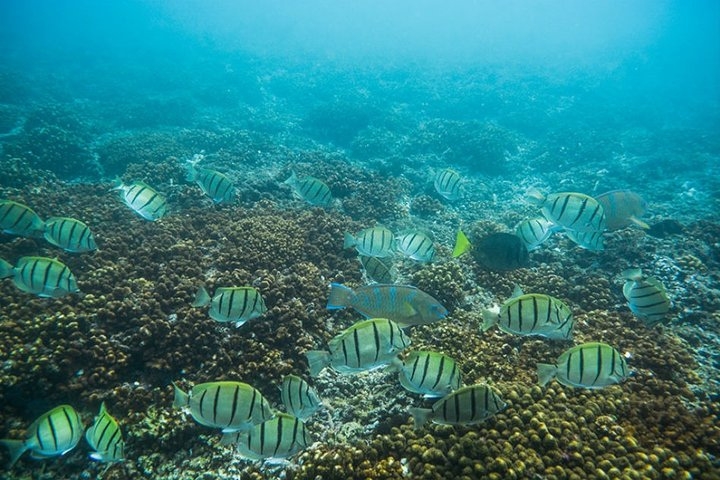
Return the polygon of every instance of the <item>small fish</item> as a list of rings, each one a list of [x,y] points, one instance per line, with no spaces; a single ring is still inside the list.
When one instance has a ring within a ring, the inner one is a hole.
[[[517,236],[513,234],[499,232],[488,235],[484,237],[473,245],[469,240],[462,230],[458,230],[455,246],[453,252],[453,257],[458,257],[467,252],[470,251],[475,260],[488,269],[498,271],[507,271],[525,267],[529,261],[529,253],[522,240]]]
[[[227,176],[220,172],[214,170],[201,167],[197,167],[192,162],[187,165],[187,180],[196,182],[206,196],[207,195],[215,203],[227,203],[232,201],[235,193],[235,188],[232,182]]]
[[[524,243],[528,251],[536,249],[550,237],[554,231],[554,224],[543,217],[538,217],[520,222],[515,229],[515,233]]]
[[[359,259],[365,271],[366,276],[372,281],[378,283],[391,283],[394,281],[394,277],[392,273],[392,261],[387,258],[380,259],[380,258],[362,255],[359,255]]]
[[[286,375],[283,379],[281,390],[281,398],[287,412],[303,420],[312,416],[321,406],[321,402],[315,390],[303,379],[295,375]]]
[[[575,192],[564,192],[554,193],[544,196],[536,189],[531,189],[528,193],[528,199],[540,207],[545,217],[554,223],[567,229],[580,232],[597,231],[604,231],[606,227],[606,221],[603,207],[598,201],[587,195]]]
[[[10,234],[28,237],[37,237],[42,236],[44,227],[43,221],[40,218],[30,207],[11,200],[0,200],[0,231]]]
[[[396,357],[392,360],[392,366],[399,370],[399,381],[404,388],[411,392],[421,394],[426,398],[441,397],[461,387],[462,381],[462,373],[455,360],[448,356],[434,351],[411,351],[404,361]]]
[[[388,284],[376,284],[358,287],[354,290],[341,284],[332,283],[326,308],[331,310],[351,307],[366,317],[372,317],[389,318],[403,327],[411,325],[419,325],[431,323],[444,319],[448,313],[447,309],[436,299],[416,287],[411,286]]]
[[[310,176],[306,176],[301,180],[297,178],[294,171],[291,175],[284,183],[292,187],[295,197],[303,200],[312,205],[321,206],[328,206],[332,200],[332,195],[330,189],[325,183],[318,179]]]
[[[592,251],[600,251],[604,250],[604,231],[597,231],[579,232],[571,230],[565,230],[565,234],[569,239],[580,247]]]
[[[124,460],[124,442],[120,426],[116,419],[109,414],[103,401],[101,405],[99,413],[95,418],[93,425],[88,428],[85,435],[88,445],[95,451],[89,455],[92,459],[105,462],[118,462]]]
[[[435,177],[434,184],[436,191],[444,198],[451,201],[457,200],[460,196],[460,187],[461,177],[459,173],[449,168],[447,168],[439,172]]]
[[[210,304],[209,316],[213,319],[219,322],[235,322],[235,326],[239,327],[249,320],[256,318],[264,314],[267,310],[263,299],[259,291],[252,287],[247,286],[245,287],[220,287],[216,289],[212,298],[204,287],[200,287],[191,306],[196,307],[202,307]]]
[[[142,182],[134,182],[128,185],[120,183],[113,189],[120,191],[120,196],[125,204],[143,218],[150,221],[155,221],[163,217],[167,212],[167,204],[165,196],[161,194],[151,187]]]
[[[443,425],[470,425],[479,423],[503,410],[507,405],[496,390],[485,384],[479,384],[463,387],[447,395],[433,404],[430,409],[418,408],[411,408],[410,412],[414,419],[415,429],[419,429],[429,421]]]
[[[623,287],[623,293],[628,302],[629,307],[633,314],[643,320],[647,325],[652,326],[663,320],[671,307],[671,302],[662,283],[653,277],[643,277],[641,269],[629,269],[622,272],[622,276],[628,280]]]
[[[325,367],[330,366],[339,373],[354,373],[371,370],[389,364],[395,355],[410,345],[410,338],[403,332],[398,324],[390,320],[382,318],[376,318],[358,322],[342,332],[328,342],[328,351],[310,351],[306,352],[311,376],[316,377]]]
[[[369,256],[382,258],[392,256],[395,248],[395,241],[393,233],[385,227],[374,227],[362,230],[355,236],[348,233],[344,233],[344,249],[355,247],[359,254]]]
[[[644,229],[650,229],[649,225],[639,218],[645,213],[647,206],[645,200],[637,194],[628,190],[614,190],[602,194],[594,198],[603,206],[606,219],[606,225],[608,230],[617,230],[634,224],[639,226]]]
[[[58,298],[68,294],[79,293],[79,289],[75,277],[66,265],[57,260],[44,257],[21,257],[14,268],[4,260],[0,261],[0,278],[12,277],[16,287],[25,292],[37,295],[41,297]]]
[[[40,459],[51,457],[62,456],[75,448],[82,437],[84,427],[77,412],[70,405],[60,405],[45,413],[38,418],[28,427],[24,440],[1,439],[0,443],[8,448],[11,459],[8,468],[11,468],[24,453],[29,450],[33,458]]]
[[[563,386],[576,387],[595,389],[618,383],[627,377],[628,373],[625,359],[615,348],[603,343],[592,342],[579,345],[571,348],[559,356],[555,364],[537,364],[538,383],[543,387],[555,377]]]
[[[483,323],[482,330],[486,331],[496,324],[504,332],[517,335],[535,335],[553,339],[568,340],[572,338],[574,323],[572,312],[568,306],[560,300],[552,296],[541,294],[523,294],[522,290],[516,288],[513,296],[504,303],[499,310],[488,309],[483,311]]]
[[[59,217],[51,217],[45,223],[44,238],[50,243],[69,252],[79,253],[97,250],[97,246],[90,228],[84,223],[79,220],[73,218]]]
[[[219,428],[225,433],[247,430],[260,423],[273,417],[274,413],[271,409],[269,404],[259,391],[246,383],[231,381],[219,381],[195,385],[188,394],[182,391],[177,385],[173,383],[175,393],[173,406],[177,408],[189,407],[191,416],[200,424],[212,428]]]
[[[313,441],[302,420],[286,413],[277,413],[274,418],[264,421],[247,431],[230,434],[224,434],[220,444],[237,444],[238,451],[243,457],[256,460],[273,459],[282,459],[291,456],[308,447]]]
[[[432,261],[435,255],[435,248],[432,239],[426,234],[419,232],[410,232],[397,237],[396,240],[397,249],[404,255],[414,260],[422,262],[428,262]]]

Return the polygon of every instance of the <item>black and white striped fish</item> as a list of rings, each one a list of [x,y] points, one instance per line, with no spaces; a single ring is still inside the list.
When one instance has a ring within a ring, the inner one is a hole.
[[[555,378],[564,386],[596,389],[618,383],[628,376],[628,371],[625,359],[616,349],[604,343],[592,342],[575,346],[561,354],[554,364],[537,363],[538,382],[542,387]]]
[[[355,236],[349,233],[344,233],[344,242],[343,249],[354,248],[362,255],[382,258],[392,256],[395,249],[395,241],[394,234],[386,228],[382,227],[373,227],[362,230]]]
[[[128,185],[120,183],[114,189],[120,191],[120,196],[125,204],[143,218],[150,221],[155,221],[163,217],[167,212],[167,202],[165,196],[158,192],[156,190],[142,182],[134,182]]]
[[[281,386],[281,398],[287,412],[303,420],[307,419],[320,408],[321,404],[319,397],[313,388],[303,379],[295,375],[286,375]]]
[[[623,287],[623,293],[628,302],[629,307],[633,314],[650,326],[654,325],[663,320],[669,311],[671,306],[671,302],[662,283],[653,277],[643,277],[641,269],[629,269],[622,272],[622,276],[627,280]]]
[[[193,307],[201,307],[210,304],[209,316],[213,319],[219,322],[234,322],[236,327],[243,325],[247,321],[262,315],[267,311],[264,301],[259,291],[253,287],[247,286],[243,287],[220,287],[216,289],[212,298],[204,287],[200,287],[192,304]]]
[[[354,373],[371,370],[389,364],[395,355],[409,346],[410,339],[395,322],[382,318],[376,318],[358,322],[342,332],[328,342],[328,351],[310,351],[306,352],[311,376],[316,377],[325,367],[330,366],[339,373]]]
[[[22,291],[44,297],[57,298],[68,294],[79,293],[76,279],[68,267],[59,261],[54,259],[43,257],[23,257],[18,260],[18,264],[14,267],[0,258],[0,278],[12,277],[14,285]]]
[[[485,384],[478,384],[460,388],[442,398],[432,405],[431,409],[417,408],[411,408],[410,412],[414,419],[415,429],[419,429],[428,421],[443,425],[472,425],[483,421],[504,409],[507,405],[496,390]]]
[[[43,222],[37,214],[29,207],[23,204],[10,200],[0,200],[0,231],[10,234],[29,237],[35,237],[42,236],[44,227]]]
[[[95,418],[94,423],[87,430],[85,436],[87,443],[95,451],[89,455],[92,459],[104,462],[118,462],[124,460],[124,447],[125,445],[120,426],[116,419],[109,414],[103,401],[101,405],[99,413]]]
[[[187,167],[188,170],[186,180],[196,182],[203,192],[216,203],[226,203],[232,201],[235,193],[235,188],[231,180],[224,174],[215,170],[200,167],[196,167],[194,163],[190,162]]]
[[[96,250],[97,246],[90,228],[86,224],[79,220],[73,218],[61,217],[51,217],[45,223],[44,238],[50,243],[69,252],[78,253]]]
[[[432,261],[436,253],[433,241],[429,236],[421,232],[410,232],[397,236],[396,241],[397,249],[404,255],[414,260],[421,262],[428,262]]]
[[[280,459],[289,457],[308,447],[313,441],[302,420],[286,413],[277,413],[274,418],[264,421],[247,431],[230,434],[224,434],[220,444],[237,444],[238,451],[243,457],[256,460],[271,459]]]
[[[594,231],[580,232],[566,229],[565,234],[569,239],[580,247],[587,250],[594,251],[604,251],[604,231]]]
[[[574,192],[564,192],[554,193],[544,196],[536,189],[531,189],[528,193],[529,200],[541,207],[542,212],[546,218],[554,223],[567,229],[579,232],[602,231],[606,230],[606,220],[602,205],[595,199],[585,194]]]
[[[311,205],[322,206],[326,206],[330,204],[332,200],[332,194],[328,186],[322,181],[314,177],[307,176],[299,180],[294,171],[291,176],[283,182],[292,188],[295,197],[303,200]]]
[[[359,259],[369,280],[378,283],[383,283],[385,284],[394,282],[394,276],[392,272],[392,260],[389,258],[380,258],[363,255],[359,255]]]
[[[446,168],[438,173],[435,178],[434,183],[435,188],[438,193],[439,194],[446,199],[451,201],[456,200],[460,197],[460,187],[461,177],[459,173],[449,168]]]
[[[269,404],[259,391],[246,383],[230,381],[219,381],[195,385],[188,394],[184,392],[173,382],[175,394],[173,406],[178,408],[189,407],[191,416],[200,424],[212,428],[220,428],[225,433],[251,429],[255,425],[271,418],[274,414]]]
[[[543,217],[536,217],[538,218],[528,219],[521,222],[516,226],[515,231],[516,235],[523,241],[528,251],[536,249],[550,237],[554,231],[554,224]]]
[[[76,447],[82,437],[84,428],[79,415],[71,405],[60,405],[38,417],[28,428],[24,440],[1,439],[0,444],[7,446],[11,458],[9,466],[14,465],[24,452],[30,451],[33,458],[41,459],[51,457],[62,456]]]
[[[402,361],[396,357],[392,362],[393,367],[399,370],[398,378],[401,384],[408,391],[424,395],[426,398],[441,397],[461,387],[462,381],[462,372],[454,359],[444,354],[432,351],[413,351]]]

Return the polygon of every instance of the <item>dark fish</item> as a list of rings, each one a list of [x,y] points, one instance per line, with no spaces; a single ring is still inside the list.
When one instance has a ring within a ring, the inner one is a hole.
[[[457,257],[469,250],[474,259],[487,268],[491,270],[502,271],[506,271],[524,267],[529,263],[529,254],[527,248],[521,238],[513,234],[500,232],[491,234],[483,238],[476,243],[471,244],[467,237],[462,231],[458,231],[456,242],[453,252],[453,257]]]

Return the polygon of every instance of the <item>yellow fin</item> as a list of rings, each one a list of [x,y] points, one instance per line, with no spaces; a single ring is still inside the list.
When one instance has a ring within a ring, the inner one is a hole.
[[[467,252],[471,247],[471,245],[466,235],[461,231],[463,230],[458,230],[456,237],[456,242],[452,254],[453,258],[456,258]]]

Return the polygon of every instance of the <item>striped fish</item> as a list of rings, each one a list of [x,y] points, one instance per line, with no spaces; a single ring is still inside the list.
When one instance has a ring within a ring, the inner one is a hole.
[[[220,444],[237,444],[238,451],[243,457],[256,460],[267,459],[280,459],[289,457],[308,447],[313,441],[307,430],[303,421],[291,415],[283,413],[277,413],[275,417],[259,424],[247,431],[224,435]]]
[[[173,382],[175,394],[173,406],[177,408],[189,407],[191,416],[200,424],[209,427],[222,429],[223,433],[233,432],[250,429],[255,425],[271,418],[274,414],[267,401],[258,390],[245,383],[230,381],[219,381],[195,385],[188,394],[184,392]]]
[[[580,232],[572,230],[565,230],[565,234],[569,239],[580,247],[592,251],[604,251],[604,231],[596,231]]]
[[[542,212],[547,219],[558,225],[570,230],[581,232],[602,231],[606,230],[606,222],[603,207],[598,201],[587,195],[575,192],[563,192],[550,194],[545,197],[536,189],[531,189],[528,193],[529,200],[541,207]]]
[[[476,384],[458,389],[434,403],[430,409],[418,408],[411,408],[410,412],[414,419],[415,429],[419,429],[429,421],[443,425],[472,425],[483,421],[504,409],[507,405],[496,390],[485,384]]]
[[[9,468],[13,466],[25,451],[30,451],[33,458],[40,459],[64,455],[76,447],[82,437],[84,427],[77,412],[70,405],[60,405],[45,413],[35,420],[26,431],[25,440],[1,439],[0,443],[7,447],[11,457]]]
[[[516,226],[515,231],[516,235],[522,240],[529,251],[536,249],[548,239],[552,235],[554,224],[543,217],[537,217],[539,218],[528,219],[521,222]]]
[[[5,261],[0,262],[0,278],[13,277],[13,282],[17,288],[25,292],[43,297],[58,298],[71,293],[80,293],[75,277],[66,265],[57,260],[44,257],[21,257],[14,269]]]
[[[462,372],[454,359],[446,355],[432,351],[413,351],[402,361],[395,357],[392,362],[393,367],[399,369],[399,382],[407,390],[411,392],[424,395],[426,398],[441,397],[461,387],[462,381]]]
[[[233,183],[227,176],[220,172],[214,170],[201,167],[196,167],[194,163],[190,163],[188,166],[187,180],[196,182],[206,196],[211,198],[213,202],[218,203],[228,202],[232,201],[235,193],[235,189]]]
[[[395,241],[393,233],[385,227],[374,227],[362,230],[355,236],[348,233],[344,233],[344,242],[343,249],[354,248],[362,255],[382,258],[392,256],[395,248]]]
[[[643,277],[641,269],[627,269],[621,275],[628,280],[623,287],[623,293],[628,302],[629,307],[633,314],[643,320],[648,326],[652,326],[663,320],[666,316],[671,306],[671,302],[662,283],[653,277]]]
[[[432,239],[426,234],[418,232],[410,232],[397,237],[396,240],[397,249],[404,255],[414,260],[422,262],[431,262],[435,255],[435,248]]]
[[[97,246],[92,233],[87,225],[79,220],[73,218],[59,217],[52,217],[45,222],[44,238],[50,243],[69,252],[78,253],[96,250]]]
[[[30,207],[11,200],[0,200],[0,230],[6,233],[16,235],[30,237],[35,237],[42,236],[44,227],[43,222],[40,218]]]
[[[125,204],[143,218],[150,221],[155,221],[163,217],[167,212],[167,204],[165,196],[161,194],[151,187],[142,182],[134,182],[128,185],[120,184],[113,189],[120,190],[120,196]]]
[[[116,419],[109,414],[103,401],[101,405],[99,413],[95,418],[93,425],[88,428],[85,435],[88,445],[95,451],[89,455],[92,459],[105,462],[118,462],[124,460],[124,442],[120,426]]]
[[[219,322],[235,322],[235,326],[239,327],[249,320],[256,318],[264,314],[267,310],[263,299],[259,291],[252,287],[247,286],[245,287],[220,287],[216,289],[214,294],[211,298],[207,291],[204,287],[200,287],[192,306],[199,307],[210,305],[209,316],[213,319]]]
[[[618,383],[628,376],[628,372],[625,360],[617,350],[607,344],[594,342],[574,346],[559,356],[555,364],[537,364],[538,383],[543,386],[555,378],[564,386],[595,389]]]
[[[325,183],[318,179],[310,176],[306,176],[301,180],[297,178],[294,171],[291,175],[284,183],[292,187],[295,198],[301,199],[312,205],[319,206],[328,206],[332,200],[332,195],[330,189]]]
[[[312,416],[314,412],[320,408],[321,404],[319,397],[313,388],[303,379],[295,375],[286,375],[283,379],[281,390],[281,398],[287,412],[294,416],[304,420]]]
[[[629,226],[633,224],[645,229],[650,228],[648,224],[639,219],[646,211],[647,205],[644,199],[634,192],[627,190],[614,190],[602,194],[594,198],[603,206],[606,217],[606,221],[608,230],[615,230]]]
[[[311,376],[316,377],[325,367],[330,366],[339,373],[353,373],[370,370],[389,364],[395,355],[410,345],[410,339],[400,328],[398,324],[390,320],[382,318],[376,318],[358,322],[342,332],[328,342],[328,351],[310,351],[306,352]]]
[[[436,299],[416,287],[411,286],[388,284],[376,284],[364,286],[353,289],[337,283],[332,283],[326,308],[331,310],[351,307],[366,317],[389,318],[403,327],[431,323],[444,319],[448,313],[447,309]]]
[[[460,196],[460,185],[461,177],[459,173],[449,168],[447,168],[439,172],[436,176],[434,182],[435,189],[441,196],[450,201],[457,200]]]
[[[530,294],[525,294],[517,288],[513,295],[497,310],[487,309],[483,311],[483,320],[482,331],[486,331],[497,324],[501,330],[507,333],[518,335],[535,335],[553,339],[567,340],[572,338],[574,323],[573,315],[569,307],[559,299],[548,295],[534,293]]]
[[[392,261],[388,258],[380,258],[362,255],[359,255],[359,259],[369,280],[378,283],[391,283],[394,281],[394,277],[392,273]]]

